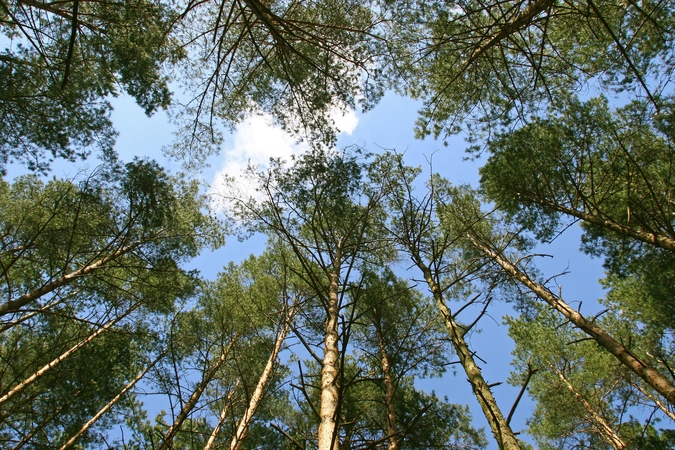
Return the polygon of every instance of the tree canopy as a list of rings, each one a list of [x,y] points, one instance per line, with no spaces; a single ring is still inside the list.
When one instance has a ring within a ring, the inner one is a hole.
[[[342,449],[526,448],[665,449],[675,446],[675,286],[674,157],[675,109],[673,88],[675,5],[669,0],[470,0],[454,2],[405,0],[181,0],[90,1],[0,0],[0,445],[4,448],[181,448]],[[471,145],[468,157],[480,160],[480,185],[453,184],[443,166],[409,167],[405,154],[379,149],[375,155],[356,144],[337,149],[336,113],[357,109],[366,114],[389,91],[418,100],[417,136],[445,139],[462,131]],[[197,169],[221,147],[227,131],[257,113],[308,144],[304,153],[247,167],[243,192],[231,172],[220,194],[224,210],[215,208]],[[111,98],[131,96],[147,115],[166,109],[176,135],[166,153],[186,163],[187,172],[171,173],[152,159],[119,160]],[[603,299],[571,298],[557,282],[564,274],[550,274],[539,266],[542,246],[579,224],[582,251],[604,263]],[[188,264],[232,234],[243,240],[255,234],[267,239],[261,252],[206,263],[223,269],[209,280]],[[501,318],[510,338],[492,346],[512,349],[511,370],[488,371],[490,350],[474,338],[482,327]],[[102,165],[70,178],[49,177],[53,161],[63,159],[75,166],[89,156]],[[424,387],[435,382],[473,393],[471,406]],[[530,418],[518,424],[514,416],[531,404]],[[506,381],[514,387],[507,395],[499,386]]]

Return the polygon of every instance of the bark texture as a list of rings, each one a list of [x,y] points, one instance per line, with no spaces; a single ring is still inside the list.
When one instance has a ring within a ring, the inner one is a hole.
[[[339,350],[338,345],[339,338],[338,327],[338,320],[339,282],[341,262],[341,244],[339,242],[333,264],[333,269],[329,277],[329,287],[325,335],[323,364],[321,374],[321,388],[320,421],[318,432],[318,450],[339,450],[339,444],[337,424],[337,411],[339,394],[337,385],[338,377]]]

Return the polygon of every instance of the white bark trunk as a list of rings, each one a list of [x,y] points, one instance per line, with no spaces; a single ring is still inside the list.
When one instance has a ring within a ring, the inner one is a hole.
[[[79,342],[61,355],[41,368],[35,373],[13,388],[6,394],[0,398],[0,405],[2,404],[18,393],[22,391],[28,386],[66,359],[78,350],[95,339],[97,337],[107,331],[142,304],[142,302],[138,302],[123,314],[110,321],[100,328],[95,332],[91,334],[85,339]]]
[[[230,450],[239,450],[245,437],[256,410],[261,402],[264,390],[271,375],[277,358],[290,327],[290,323],[296,309],[293,306],[286,316],[283,326],[276,337],[273,349],[269,357],[249,402],[248,406],[240,420],[235,434],[232,439],[230,446]]]
[[[236,391],[237,388],[240,383],[238,379],[231,391],[229,392],[224,405],[219,415],[219,419],[210,436],[203,450],[211,450],[213,447],[218,434],[226,417],[229,408],[231,403],[231,400]]]
[[[333,270],[330,275],[327,316],[325,328],[325,342],[323,364],[321,374],[321,389],[320,422],[318,433],[318,450],[339,450],[339,442],[337,426],[337,410],[339,393],[337,384],[339,353],[338,343],[339,339],[338,326],[338,306],[339,282],[341,263],[341,248],[342,242],[339,241],[333,265]]]

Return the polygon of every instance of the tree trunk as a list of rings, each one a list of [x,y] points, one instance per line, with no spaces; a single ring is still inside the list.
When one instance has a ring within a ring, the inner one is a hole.
[[[232,439],[230,446],[230,450],[239,450],[245,437],[256,410],[261,402],[264,390],[271,375],[277,358],[290,327],[290,321],[292,320],[295,310],[295,305],[288,312],[284,321],[284,325],[277,335],[272,352],[269,357],[249,402],[249,404],[240,420],[235,434]]]
[[[205,373],[202,379],[195,389],[190,398],[184,405],[179,414],[176,418],[173,424],[166,433],[158,450],[168,450],[172,448],[171,445],[173,439],[184,421],[188,416],[200,398],[209,383],[226,360],[228,355],[237,339],[236,335],[225,350],[224,349],[219,359],[207,373]]]
[[[318,450],[339,450],[339,444],[337,424],[338,388],[337,384],[339,355],[338,342],[339,338],[338,327],[338,312],[339,282],[341,263],[342,240],[339,241],[333,263],[333,269],[329,277],[330,282],[329,287],[326,324],[325,329],[325,343],[323,363],[321,374],[321,389],[320,422],[318,433]]]
[[[636,383],[631,383],[631,385],[640,391],[644,395],[648,398],[665,414],[673,421],[675,421],[675,413],[667,408],[667,406],[665,405],[650,393],[643,387]]]
[[[387,427],[386,431],[389,439],[388,450],[399,450],[400,446],[400,436],[397,429],[398,419],[395,402],[395,396],[396,388],[391,371],[391,364],[388,353],[385,346],[385,340],[380,321],[379,315],[374,321],[377,334],[385,388],[385,404],[387,411]]]
[[[578,328],[590,336],[602,347],[611,353],[623,364],[644,380],[648,384],[667,399],[671,404],[675,405],[675,385],[653,368],[639,359],[620,343],[613,338],[603,329],[598,326],[592,321],[587,320],[579,313],[572,308],[561,298],[553,294],[546,288],[540,284],[533,281],[526,274],[522,272],[509,261],[502,257],[485,245],[481,244],[470,236],[475,245],[507,271],[512,276],[527,287],[540,298],[562,314]]]
[[[451,341],[463,367],[477,399],[488,422],[492,432],[501,450],[520,450],[520,445],[509,425],[506,421],[494,398],[488,385],[482,376],[481,370],[476,363],[468,346],[463,338],[463,334],[459,326],[454,319],[444,300],[441,289],[435,281],[430,270],[417,255],[413,255],[414,261],[422,271],[432,293],[450,335]]]
[[[590,404],[584,397],[579,394],[569,380],[565,377],[563,373],[554,366],[550,365],[551,369],[556,373],[574,396],[584,407],[588,412],[593,423],[605,440],[616,450],[622,450],[626,449],[626,445],[616,433],[613,429],[595,409]]]
[[[32,291],[25,294],[14,300],[10,300],[0,306],[0,316],[17,311],[24,306],[55,290],[60,287],[68,284],[79,278],[89,275],[109,263],[135,249],[148,240],[136,242],[128,246],[122,248],[107,256],[89,264],[77,270],[67,274]]]
[[[232,398],[235,393],[237,388],[240,383],[240,380],[237,380],[233,389],[229,392],[224,405],[219,415],[219,419],[210,436],[203,450],[211,450],[213,447],[218,434],[226,417]]]
[[[124,395],[151,370],[164,355],[163,353],[149,365],[134,379],[130,382],[109,402],[102,408],[88,421],[81,427],[79,431],[72,436],[59,450],[64,450],[70,447],[93,425]]]
[[[2,404],[18,393],[22,392],[25,388],[59,364],[81,348],[92,341],[98,336],[111,329],[114,325],[132,312],[143,303],[142,301],[135,304],[123,314],[110,321],[83,340],[79,342],[68,350],[41,368],[35,373],[13,388],[6,394],[0,398],[0,405]]]

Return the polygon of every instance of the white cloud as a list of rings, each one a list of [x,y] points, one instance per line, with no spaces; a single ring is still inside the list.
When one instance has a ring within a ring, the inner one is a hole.
[[[243,194],[252,196],[255,192],[254,186],[242,176],[248,165],[266,167],[272,157],[288,160],[291,155],[306,151],[306,145],[300,144],[286,132],[277,126],[273,125],[269,117],[261,115],[255,115],[248,118],[239,125],[232,136],[231,147],[225,150],[222,165],[210,185],[209,193],[213,200],[213,206],[217,209],[223,209],[222,198],[228,188],[226,184],[227,177],[235,178],[238,190]]]
[[[350,108],[343,110],[337,107],[332,110],[330,116],[333,120],[338,130],[342,133],[349,135],[351,135],[358,124],[358,118],[354,110]]]
[[[274,125],[270,117],[265,115],[255,115],[249,117],[240,124],[232,136],[231,147],[225,150],[222,164],[210,185],[209,193],[212,199],[212,206],[219,211],[226,207],[222,196],[233,189],[225,184],[228,177],[236,179],[237,191],[246,196],[255,196],[255,187],[250,180],[246,180],[242,175],[248,166],[257,166],[264,169],[268,165],[270,158],[279,158],[283,160],[289,160],[291,156],[305,152],[309,149],[308,145],[301,142],[279,127]],[[358,124],[358,118],[352,109],[335,107],[330,115],[340,132],[350,135]]]

